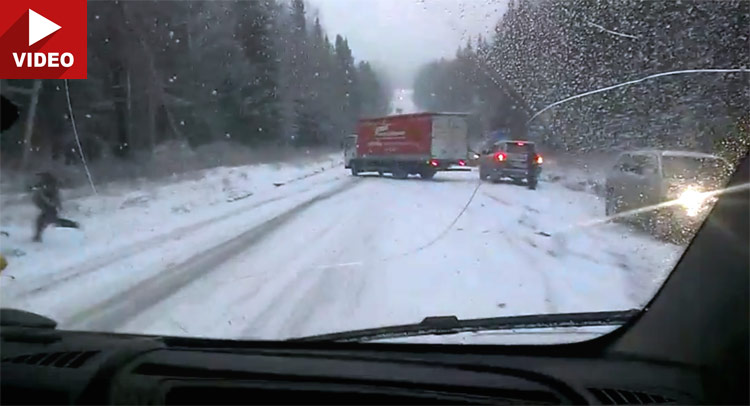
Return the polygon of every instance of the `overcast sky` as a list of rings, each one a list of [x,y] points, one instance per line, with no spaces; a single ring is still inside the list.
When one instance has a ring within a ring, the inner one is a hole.
[[[336,34],[341,34],[348,38],[356,60],[370,60],[374,65],[386,71],[396,87],[410,87],[416,70],[423,64],[441,57],[453,57],[458,46],[464,44],[468,36],[475,37],[480,33],[490,37],[495,24],[506,8],[507,0],[307,0],[313,10],[317,9],[322,23],[332,40]]]

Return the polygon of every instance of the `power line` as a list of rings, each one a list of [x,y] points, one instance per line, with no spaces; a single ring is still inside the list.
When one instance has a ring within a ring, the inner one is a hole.
[[[68,79],[64,80],[67,101],[69,112],[74,134],[80,157],[82,162],[90,185],[95,195],[97,195],[96,187],[95,186],[91,174],[89,170],[78,134],[73,112],[71,100],[69,92]]]

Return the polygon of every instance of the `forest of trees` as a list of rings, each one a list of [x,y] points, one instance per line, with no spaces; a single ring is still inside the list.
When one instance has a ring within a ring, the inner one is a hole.
[[[747,152],[750,103],[750,72],[728,73],[699,73],[663,77],[572,101],[550,109],[526,125],[532,115],[549,104],[576,94],[663,72],[692,69],[750,68],[750,2],[741,0],[708,1],[566,0],[510,0],[507,11],[497,24],[493,38],[474,38],[457,51],[455,59],[435,61],[423,67],[415,81],[415,103],[428,110],[470,111],[480,116],[485,132],[503,128],[516,137],[530,137],[544,142],[551,147],[576,151],[619,148],[671,147],[711,149],[724,141],[737,150],[740,143]]]
[[[249,146],[300,146],[337,145],[341,135],[349,133],[359,117],[384,114],[388,112],[391,92],[381,76],[365,61],[355,63],[346,38],[338,35],[330,39],[313,11],[306,10],[304,0],[244,0],[240,1],[122,1],[88,2],[88,79],[68,81],[77,128],[85,151],[92,161],[100,156],[132,157],[135,152],[151,151],[166,141],[183,141],[193,147],[218,141],[239,143]],[[28,161],[46,159],[63,160],[75,144],[66,100],[65,83],[61,80],[3,80],[0,87],[3,96],[19,106],[20,119],[12,129],[3,133],[0,148],[4,164],[26,165]],[[35,109],[33,120],[27,119]]]

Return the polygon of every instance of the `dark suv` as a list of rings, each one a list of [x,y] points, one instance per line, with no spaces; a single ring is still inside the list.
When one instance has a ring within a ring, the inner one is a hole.
[[[536,152],[536,148],[534,142],[515,140],[498,141],[490,147],[482,151],[482,155],[479,159],[479,175],[482,180],[488,179],[494,182],[507,178],[519,183],[525,180],[530,190],[536,188],[543,160],[541,155]]]

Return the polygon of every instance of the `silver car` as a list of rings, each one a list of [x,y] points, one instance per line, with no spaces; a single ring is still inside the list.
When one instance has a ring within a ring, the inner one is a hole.
[[[730,168],[728,162],[714,155],[696,152],[680,151],[645,150],[622,153],[607,174],[606,185],[606,215],[611,216],[624,212],[630,212],[626,217],[645,221],[650,231],[659,237],[681,240],[692,235],[707,213],[715,199],[711,193],[723,187]]]

